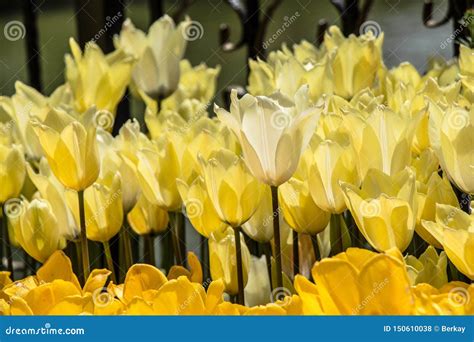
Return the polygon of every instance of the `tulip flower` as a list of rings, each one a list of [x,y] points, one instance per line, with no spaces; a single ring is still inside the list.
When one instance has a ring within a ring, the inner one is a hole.
[[[132,76],[134,82],[138,88],[148,96],[156,100],[167,97],[176,90],[180,77],[180,70],[179,63],[184,54],[187,43],[186,31],[190,21],[186,20],[182,22],[176,28],[174,21],[167,15],[165,15],[152,24],[147,35],[135,28],[130,20],[125,20],[120,36],[115,38],[115,45],[120,48],[133,55],[138,59],[133,69]]]
[[[415,175],[408,168],[391,177],[376,169],[370,169],[362,183],[361,189],[345,182],[341,184],[344,195],[344,199],[360,231],[371,245],[378,251],[386,251],[396,246],[400,251],[404,251],[410,243],[413,236],[416,223],[417,211]]]
[[[0,204],[4,204],[8,199],[16,197],[19,195],[23,186],[26,174],[25,161],[20,145],[13,145],[7,146],[0,143],[0,184],[1,182],[0,191]]]
[[[295,288],[302,301],[302,310],[304,314],[327,314],[331,315],[338,314],[346,315],[363,314],[396,314],[403,315],[415,313],[414,301],[416,297],[411,289],[403,258],[399,251],[395,249],[390,249],[384,254],[375,253],[367,250],[355,248],[350,248],[345,252],[332,258],[328,258],[316,263],[312,270],[312,274],[315,285],[302,276],[298,275],[295,280]]]
[[[330,213],[324,211],[315,204],[310,194],[308,183],[299,180],[295,178],[291,178],[288,182],[279,187],[279,200],[282,208],[283,216],[292,229],[299,233],[310,234],[308,235],[315,236],[324,230],[329,223]]]
[[[215,231],[221,231],[227,226],[219,217],[208,194],[202,177],[198,177],[188,186],[185,182],[180,179],[177,179],[177,186],[185,207],[186,209],[186,215],[189,220],[198,233],[207,238]]]
[[[447,259],[446,254],[443,250],[439,255],[433,246],[428,246],[424,253],[419,258],[409,255],[406,258],[407,269],[412,285],[423,283],[429,284],[439,289],[447,283],[448,283],[447,270]]]
[[[250,268],[248,274],[248,280],[245,289],[246,306],[251,307],[258,305],[264,305],[268,303],[272,297],[270,279],[267,266],[266,257],[262,255],[260,258],[250,255]]]
[[[242,99],[237,99],[237,93],[234,89],[231,94],[231,113],[216,106],[215,110],[218,117],[238,138],[241,145],[245,162],[254,176],[262,182],[274,186],[280,185],[289,179],[296,170],[301,154],[306,147],[316,127],[321,107],[310,107],[308,96],[308,86],[302,86],[295,95],[293,103],[279,93],[274,94],[270,97],[245,95]]]
[[[317,137],[313,140],[310,149],[309,161],[307,161],[307,175],[309,190],[313,200],[316,205],[323,210],[335,214],[342,213],[346,208],[342,191],[339,185],[340,180],[351,184],[358,185],[360,181],[357,166],[357,158],[352,146],[348,144],[348,140],[343,135],[334,135],[333,139],[322,140]]]
[[[345,39],[337,26],[331,26],[325,34],[324,43],[328,51],[334,51],[335,54],[332,60],[332,70],[334,81],[334,93],[344,98],[349,99],[356,93],[364,88],[373,86],[377,72],[382,65],[381,46],[383,42],[383,33],[377,38],[370,32],[359,37],[352,35]]]
[[[252,176],[241,158],[228,150],[223,149],[211,153],[207,161],[201,157],[200,159],[206,187],[210,199],[220,219],[224,222],[233,227],[239,227],[249,219],[257,209],[264,186]]]
[[[474,279],[474,262],[470,247],[474,240],[474,214],[470,215],[453,206],[442,204],[436,204],[436,221],[421,221],[424,227],[442,246],[448,257],[456,267],[460,271],[471,279]]]
[[[455,193],[446,177],[440,177],[435,171],[426,184],[417,181],[417,197],[418,207],[417,224],[415,230],[425,241],[437,248],[442,248],[438,241],[424,228],[423,221],[435,221],[436,217],[436,204],[446,204],[454,207],[459,208],[458,200]]]
[[[429,107],[430,117],[430,140],[440,162],[442,168],[457,187],[463,191],[471,194],[474,193],[474,167],[473,163],[474,155],[474,150],[472,147],[472,138],[474,131],[474,106],[469,110],[460,107],[452,106],[445,109],[430,101]]]
[[[162,136],[161,139],[157,140],[150,146],[139,151],[137,169],[138,180],[144,196],[152,203],[158,205],[162,208],[169,211],[176,211],[180,209],[182,202],[176,184],[176,179],[179,175],[180,168],[178,155],[176,149],[171,141],[168,137]]]
[[[62,249],[66,246],[66,241],[62,233],[62,228],[55,214],[51,205],[47,200],[41,199],[34,199],[30,202],[25,199],[21,201],[20,206],[19,218],[14,225],[13,229],[15,233],[16,240],[23,249],[31,256],[38,261],[43,262],[56,251]]]
[[[273,237],[273,231],[272,227],[271,222],[273,216],[271,191],[270,187],[264,187],[261,197],[260,202],[256,210],[249,220],[242,225],[242,229],[251,239],[260,243],[268,243]]]
[[[96,180],[99,174],[100,164],[98,154],[96,139],[96,129],[94,126],[86,127],[63,111],[58,109],[51,109],[45,114],[45,118],[41,122],[37,119],[32,119],[33,128],[39,139],[41,146],[50,166],[52,171],[58,180],[66,187],[78,191],[84,190]]]
[[[138,200],[134,208],[127,214],[128,221],[134,232],[139,235],[158,234],[165,232],[168,226],[169,219],[168,212],[162,209],[158,206],[148,201],[145,196],[141,195]]]
[[[232,228],[228,228],[222,232],[217,231],[211,234],[209,241],[209,250],[210,268],[212,279],[215,280],[221,279],[224,283],[226,292],[233,295],[237,294],[242,290],[239,286],[237,276],[238,262],[235,257],[236,253],[236,240]],[[244,287],[247,283],[251,260],[250,254],[243,238],[243,236],[240,236],[241,242],[243,285]]]
[[[65,58],[66,66],[66,79],[72,90],[74,101],[74,106],[78,113],[83,113],[93,106],[100,110],[106,110],[114,114],[117,106],[123,95],[130,79],[132,68],[133,58],[121,50],[117,50],[105,56],[100,48],[93,42],[88,42],[83,53],[73,38],[70,38],[69,43],[72,55],[67,54]]]

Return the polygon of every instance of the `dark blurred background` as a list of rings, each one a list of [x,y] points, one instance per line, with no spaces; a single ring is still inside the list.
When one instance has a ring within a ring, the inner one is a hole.
[[[451,23],[434,29],[425,28],[422,21],[423,0],[375,0],[367,19],[376,21],[385,33],[384,54],[386,65],[390,67],[407,60],[412,63],[422,72],[426,69],[427,57],[439,55],[445,58],[451,58],[454,52],[450,43],[444,50],[441,46],[454,29]],[[83,1],[84,6],[80,7],[72,0],[35,0],[34,5],[34,12],[37,16],[39,61],[41,66],[41,73],[43,92],[48,94],[64,81],[64,54],[69,51],[68,37],[77,37],[77,15],[93,23],[96,16],[94,6],[102,1],[96,0]],[[228,23],[231,29],[231,41],[237,41],[241,30],[239,18],[225,0],[195,0],[185,13],[203,25],[204,33],[201,39],[190,42],[185,56],[191,61],[193,65],[204,62],[210,66],[221,65],[222,69],[219,81],[219,90],[230,84],[245,84],[246,72],[246,52],[244,48],[230,53],[221,51],[219,44],[219,24]],[[328,0],[284,0],[271,19],[266,36],[272,35],[286,19],[298,12],[299,16],[269,48],[269,50],[278,49],[284,41],[291,45],[304,39],[315,42],[317,24],[320,19],[325,18],[329,25],[334,24],[340,25],[339,13]],[[13,20],[24,21],[22,10],[22,1],[1,0],[0,8],[0,95],[11,95],[14,91],[14,82],[18,79],[28,84],[26,43],[24,38],[14,41],[6,40],[4,30],[6,24]],[[127,0],[125,4],[125,16],[131,18],[135,25],[143,30],[147,30],[150,22],[150,2],[143,0]],[[433,18],[442,18],[448,7],[448,0],[434,1]],[[172,11],[176,5],[176,1],[164,1],[164,11]],[[271,1],[260,1],[263,6]]]

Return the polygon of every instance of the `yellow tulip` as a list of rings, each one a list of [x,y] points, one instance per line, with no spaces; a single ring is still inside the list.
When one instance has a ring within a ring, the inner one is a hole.
[[[424,228],[423,221],[435,221],[436,217],[436,204],[446,204],[454,207],[459,208],[459,204],[456,195],[451,186],[451,185],[446,177],[441,178],[435,171],[426,184],[417,181],[417,197],[418,207],[417,224],[415,230],[425,241],[437,248],[442,248],[439,242]]]
[[[412,314],[415,309],[413,304],[414,300],[402,255],[398,250],[391,249],[385,254],[379,254],[367,250],[355,248],[350,248],[345,252],[339,254],[332,258],[327,258],[315,264],[312,270],[312,274],[315,285],[299,274],[295,280],[295,288],[301,299],[303,314],[323,314],[332,315],[339,314],[348,315],[369,314],[389,314],[394,315]]]
[[[133,68],[132,77],[136,86],[148,96],[155,100],[166,97],[175,91],[178,85],[180,74],[179,62],[183,56],[187,45],[187,28],[190,23],[189,18],[182,22],[176,27],[172,18],[167,15],[165,15],[152,24],[147,35],[143,32],[135,28],[133,24],[130,20],[125,21],[121,31],[120,36],[115,39],[115,46],[138,58]]]
[[[324,40],[324,44],[329,52],[334,51],[335,54],[332,60],[332,69],[334,81],[334,93],[344,98],[349,99],[356,93],[364,88],[373,86],[375,81],[377,72],[382,65],[381,50],[381,46],[383,42],[383,33],[378,37],[374,37],[371,32],[357,37],[351,34],[348,38],[344,38],[340,30],[337,26],[331,26],[326,32]]]
[[[460,72],[462,75],[474,77],[474,49],[472,49],[465,45],[461,44],[460,43],[460,47],[459,64]]]
[[[182,202],[176,184],[176,180],[179,176],[180,168],[178,153],[169,136],[164,136],[153,142],[148,148],[144,148],[139,151],[137,169],[138,181],[142,190],[143,194],[151,203],[155,204],[168,211],[176,211],[180,209]]]
[[[0,204],[5,203],[8,199],[16,197],[19,195],[23,186],[26,174],[25,161],[21,147],[18,145],[7,146],[0,143]]]
[[[440,162],[442,168],[456,185],[460,189],[468,193],[474,193],[474,166],[473,162],[474,158],[473,138],[474,134],[474,106],[469,110],[460,107],[452,106],[447,108],[441,107],[431,101],[429,105],[430,117],[430,140]]]
[[[273,237],[273,228],[272,223],[273,215],[271,191],[270,187],[265,186],[262,191],[260,202],[256,210],[249,220],[242,225],[242,230],[253,240],[261,243],[265,243],[270,241]]]
[[[200,159],[206,187],[209,197],[220,219],[235,228],[239,227],[248,220],[255,212],[259,204],[264,185],[260,183],[250,173],[241,157],[228,150],[222,149],[211,154],[208,160]]]
[[[290,180],[279,187],[279,202],[281,206],[284,219],[285,219],[292,229],[299,233],[303,233],[311,235],[316,235],[323,231],[329,223],[330,217],[330,213],[324,211],[315,204],[310,194],[308,183],[292,177]]]
[[[186,209],[186,215],[189,220],[198,233],[208,238],[213,231],[222,231],[226,225],[219,217],[214,207],[208,194],[202,177],[198,177],[188,186],[185,182],[180,179],[177,179],[177,186],[185,207]]]
[[[201,103],[206,104],[211,101],[216,91],[217,78],[220,72],[220,66],[213,68],[208,67],[203,63],[202,63],[192,68],[190,61],[184,59],[180,61],[180,77],[177,89],[174,93],[162,102],[162,107],[166,109],[177,110],[184,101],[188,99],[193,99],[197,100]]]
[[[114,114],[118,104],[122,97],[129,82],[132,70],[133,58],[125,53],[123,50],[116,50],[108,55],[104,55],[100,48],[93,42],[87,43],[83,53],[80,48],[73,38],[70,38],[69,43],[72,55],[67,54],[65,58],[66,64],[66,79],[71,88],[73,94],[74,104],[76,111],[82,114],[93,106],[100,110],[106,110]]]
[[[341,184],[344,194],[344,199],[355,220],[359,229],[372,247],[379,251],[386,251],[396,246],[400,251],[404,251],[410,243],[413,236],[416,223],[417,211],[415,175],[408,168],[391,177],[376,169],[370,169],[362,183],[361,189],[347,183]]]
[[[471,279],[474,279],[474,257],[471,251],[474,243],[474,214],[469,215],[458,208],[443,204],[436,204],[436,222],[428,221],[421,221],[424,227],[442,246],[448,257],[456,267],[460,271]]]
[[[95,182],[92,186],[85,190],[84,198],[85,200],[85,210],[87,238],[93,241],[102,242],[106,242],[119,232],[123,221],[122,194],[122,182],[119,174],[109,173],[104,177]]]
[[[310,148],[311,151],[310,160],[307,164],[307,176],[310,194],[315,204],[323,210],[332,213],[342,213],[346,208],[342,191],[338,183],[342,181],[357,185],[360,183],[357,167],[357,159],[354,151],[348,141],[344,136],[337,134],[332,139],[322,140],[316,137],[312,142]]]
[[[95,182],[99,174],[100,164],[96,140],[96,130],[95,126],[85,127],[61,110],[51,109],[45,116],[44,120],[40,122],[36,119],[32,120],[33,128],[39,139],[41,146],[50,166],[52,171],[56,177],[65,187],[79,191],[83,190]]]
[[[244,159],[249,169],[256,178],[265,183],[276,187],[288,180],[294,173],[298,165],[300,157],[307,145],[316,127],[321,107],[310,106],[308,95],[308,86],[302,86],[295,95],[293,103],[278,92],[270,97],[259,96],[255,97],[247,94],[239,100],[235,89],[231,94],[231,113],[216,106],[215,110],[218,117],[237,137],[242,147]]]
[[[438,288],[440,288],[448,282],[447,271],[447,260],[446,253],[442,251],[439,255],[433,246],[428,246],[424,253],[419,258],[409,255],[405,258],[406,261],[408,274],[411,279],[411,284],[414,285],[422,283],[426,283]]]
[[[51,173],[48,165],[46,159],[42,158],[39,164],[39,172],[37,173],[34,171],[30,164],[27,164],[27,168],[28,176],[35,186],[42,198],[48,201],[54,209],[54,213],[57,219],[61,231],[60,235],[69,240],[73,240],[79,235],[80,231],[74,217],[75,210],[70,209],[65,198],[66,194],[64,188]]]
[[[62,249],[66,246],[66,239],[61,235],[63,229],[57,219],[49,202],[43,199],[34,199],[30,202],[24,199],[19,205],[19,219],[15,221],[13,227],[16,240],[23,249],[36,260],[43,262],[56,251]],[[9,215],[7,207],[7,216]]]
[[[140,235],[153,234],[157,234],[165,232],[168,226],[169,218],[167,211],[163,210],[158,206],[151,203],[147,200],[145,196],[140,195],[135,207],[127,214],[128,221],[131,227],[136,234]]]
[[[209,255],[211,276],[214,281],[221,279],[224,283],[226,292],[230,294],[236,294],[239,292],[237,278],[237,271],[236,250],[234,232],[232,228],[228,227],[224,232],[217,231],[211,234],[209,240]],[[244,287],[247,283],[250,267],[250,254],[244,240],[243,236],[241,236],[241,246]]]

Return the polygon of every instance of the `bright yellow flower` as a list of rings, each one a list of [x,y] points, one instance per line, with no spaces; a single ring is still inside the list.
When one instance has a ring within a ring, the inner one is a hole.
[[[344,194],[344,199],[355,220],[360,231],[371,245],[378,251],[385,251],[397,247],[400,251],[404,251],[410,243],[413,236],[416,223],[417,212],[415,174],[408,168],[391,177],[376,169],[370,169],[362,183],[361,189],[347,183],[341,184]]]
[[[474,279],[474,256],[472,253],[472,247],[474,244],[474,214],[468,214],[455,207],[443,204],[436,204],[436,222],[426,221],[421,221],[424,227],[442,246],[448,257],[456,267],[460,271],[471,279]]]
[[[79,191],[83,190],[95,182],[99,174],[100,164],[96,140],[96,130],[95,126],[86,127],[61,110],[51,109],[46,114],[41,123],[36,119],[32,120],[33,128],[39,139],[41,146],[50,166],[52,171],[56,177],[65,187]]]
[[[290,180],[279,187],[279,200],[282,210],[283,216],[292,229],[299,233],[303,233],[312,235],[316,235],[323,231],[329,223],[331,213],[324,211],[315,204],[310,194],[308,183],[292,177]]]
[[[23,186],[26,174],[25,161],[21,147],[18,145],[7,146],[0,143],[0,204],[5,203],[8,199],[16,197],[19,195]]]
[[[231,94],[231,113],[216,106],[215,110],[218,117],[238,138],[242,148],[245,161],[254,176],[266,184],[277,186],[288,180],[296,170],[300,157],[307,145],[316,127],[321,108],[310,105],[308,95],[308,86],[302,86],[295,95],[293,103],[278,92],[270,97],[259,96],[255,97],[247,94],[238,100],[235,89]]]
[[[226,149],[222,149],[211,154],[208,160],[200,159],[206,187],[209,197],[220,219],[233,227],[239,227],[248,220],[255,212],[259,204],[264,185],[260,183],[250,173],[241,157]]]
[[[94,106],[101,110],[106,110],[114,114],[118,104],[122,97],[129,82],[132,70],[133,58],[125,53],[123,50],[116,50],[108,55],[104,55],[100,48],[93,42],[87,43],[83,53],[80,48],[73,38],[70,38],[69,43],[72,55],[66,55],[66,79],[71,88],[73,95],[75,109],[81,114],[87,111],[90,107]]]
[[[177,179],[177,186],[185,207],[186,209],[186,215],[189,220],[198,233],[208,238],[213,231],[222,231],[226,225],[219,217],[208,194],[202,177],[198,177],[188,186],[185,182],[180,179]]]
[[[107,242],[120,231],[123,221],[122,192],[122,181],[119,174],[109,173],[102,178],[96,181],[92,186],[85,190],[84,196],[86,225],[87,238],[93,241],[102,242]]]
[[[167,229],[169,221],[168,212],[162,209],[157,205],[153,204],[147,200],[145,196],[140,195],[136,204],[132,210],[128,213],[127,218],[130,225],[134,232],[139,235],[154,234],[163,233]]]
[[[209,241],[209,255],[211,276],[213,280],[217,280],[221,279],[224,283],[226,292],[230,294],[237,294],[239,290],[237,280],[237,271],[236,250],[234,232],[232,228],[228,227],[224,232],[217,231],[211,234]],[[249,251],[245,243],[243,236],[241,234],[241,247],[243,272],[244,288],[247,283],[251,260]]]
[[[403,258],[398,250],[392,249],[385,254],[379,254],[367,250],[355,248],[350,248],[345,252],[339,254],[332,258],[328,258],[316,263],[312,270],[312,274],[315,285],[302,276],[298,275],[295,280],[295,287],[302,301],[302,309],[304,314],[343,314],[348,315],[361,314],[404,315],[414,313],[414,296],[410,289],[410,285]]]

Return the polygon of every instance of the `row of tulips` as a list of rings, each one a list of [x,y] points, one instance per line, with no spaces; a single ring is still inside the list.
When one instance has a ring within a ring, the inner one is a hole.
[[[235,89],[230,95],[230,110],[214,105],[215,118],[207,113],[215,93],[219,67],[194,66],[182,58],[186,47],[189,18],[177,26],[166,15],[151,26],[147,35],[127,20],[115,40],[116,50],[106,55],[91,41],[82,52],[74,40],[70,40],[71,55],[66,55],[66,82],[48,97],[19,82],[13,96],[0,98],[1,143],[0,148],[0,201],[3,205],[4,231],[9,241],[5,260],[12,271],[11,245],[19,247],[43,265],[37,276],[17,282],[34,294],[20,294],[5,290],[5,312],[11,312],[14,301],[27,312],[39,313],[34,307],[35,291],[71,294],[61,298],[79,305],[72,312],[96,313],[91,293],[100,288],[113,297],[116,313],[164,313],[163,304],[178,296],[170,307],[182,306],[180,300],[197,291],[201,306],[192,313],[268,312],[307,313],[439,313],[470,312],[469,304],[458,305],[459,292],[469,299],[470,286],[447,280],[474,279],[474,259],[470,249],[474,235],[469,195],[474,193],[474,51],[462,45],[458,61],[433,60],[424,76],[407,62],[389,70],[382,61],[383,34],[344,37],[336,26],[328,29],[321,48],[305,42],[270,53],[267,60],[250,61],[249,92],[241,97]],[[148,253],[153,254],[157,234],[172,235],[169,252],[177,265],[169,269],[168,280],[158,269],[137,263],[128,226],[148,243]],[[213,283],[206,281],[207,295],[201,285],[203,276],[195,276],[196,256],[186,256],[183,240],[183,211],[193,228],[208,241],[210,270]],[[126,122],[115,136],[111,135],[116,109],[128,86],[131,94],[145,103],[144,125],[134,119]],[[90,269],[88,239],[102,244],[109,271]],[[77,245],[79,284],[60,251],[68,245]],[[120,268],[129,271],[120,286],[110,242],[116,235],[120,236]],[[244,234],[264,248],[266,256],[258,258],[250,253]],[[298,295],[268,306],[245,309],[290,295],[295,289]],[[126,287],[140,286],[142,292],[124,300]],[[235,298],[239,305],[222,302],[223,291]],[[145,286],[141,277],[157,281]],[[336,283],[346,279],[344,289]]]

